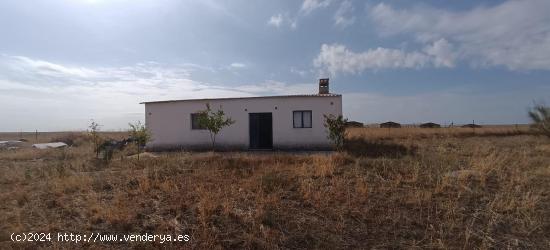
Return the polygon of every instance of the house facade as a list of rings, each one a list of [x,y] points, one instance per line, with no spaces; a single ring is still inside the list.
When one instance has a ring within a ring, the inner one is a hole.
[[[324,114],[342,115],[342,96],[338,94],[329,94],[328,89],[328,79],[320,79],[319,94],[229,98],[177,100],[145,102],[145,123],[152,135],[151,141],[147,144],[147,148],[151,150],[182,149],[199,149],[212,147],[209,131],[200,127],[197,120],[197,112],[205,110],[207,102],[214,111],[221,109],[225,112],[226,117],[230,117],[235,123],[222,129],[215,139],[217,147],[225,149],[240,149],[244,150],[253,149],[277,150],[292,149],[329,149],[331,144],[327,137],[327,132],[324,126]]]

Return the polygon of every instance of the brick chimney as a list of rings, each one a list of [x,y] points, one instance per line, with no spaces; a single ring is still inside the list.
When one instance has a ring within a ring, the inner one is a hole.
[[[329,94],[329,78],[325,78],[323,79],[319,79],[319,94]]]

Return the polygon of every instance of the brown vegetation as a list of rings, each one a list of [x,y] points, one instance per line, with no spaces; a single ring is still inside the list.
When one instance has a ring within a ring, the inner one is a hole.
[[[395,128],[368,128],[364,129],[358,128],[352,128],[348,129],[350,137],[354,138],[356,137],[372,139],[398,139],[431,138],[435,137],[442,138],[454,138],[494,136],[501,137],[499,136],[529,135],[536,134],[530,127],[529,125],[517,125],[513,126],[497,125],[492,126],[486,126],[477,129],[457,127],[435,128],[427,128],[419,129],[415,127]]]
[[[138,161],[121,153],[109,163],[94,160],[90,141],[65,149],[40,150],[25,148],[14,151],[0,151],[0,248],[12,247],[31,248],[42,247],[75,248],[74,243],[10,243],[9,234],[13,232],[138,233],[178,233],[191,235],[191,241],[184,243],[166,243],[161,247],[174,248],[408,248],[548,248],[550,244],[550,145],[548,138],[530,134],[522,128],[484,128],[474,130],[462,128],[418,129],[409,128],[393,129],[351,128],[344,151],[336,153],[198,153],[180,152],[164,153]],[[79,243],[84,248],[160,248],[160,243],[119,243],[115,244]],[[42,136],[37,140],[50,141],[54,136]]]

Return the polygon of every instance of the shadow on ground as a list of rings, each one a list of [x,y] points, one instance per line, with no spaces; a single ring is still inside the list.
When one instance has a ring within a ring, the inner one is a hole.
[[[403,145],[385,141],[371,141],[363,139],[357,138],[347,139],[345,142],[344,150],[351,155],[358,157],[362,156],[371,157],[379,157],[396,158],[400,158],[406,155],[411,155],[415,154],[416,150],[416,146],[408,147]]]

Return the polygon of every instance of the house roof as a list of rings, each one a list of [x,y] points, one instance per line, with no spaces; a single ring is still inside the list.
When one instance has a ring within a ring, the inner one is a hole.
[[[399,123],[391,121],[387,121],[389,122],[380,123],[381,125],[384,124],[399,124]]]
[[[242,97],[238,97],[218,98],[214,98],[192,99],[188,99],[172,100],[156,101],[142,102],[139,104],[160,103],[178,102],[193,101],[200,101],[219,100],[223,100],[244,99],[250,99],[271,98],[279,98],[300,97],[338,97],[342,95],[340,94],[334,94],[328,93],[330,94],[310,94],[290,95],[268,96],[264,96]]]

